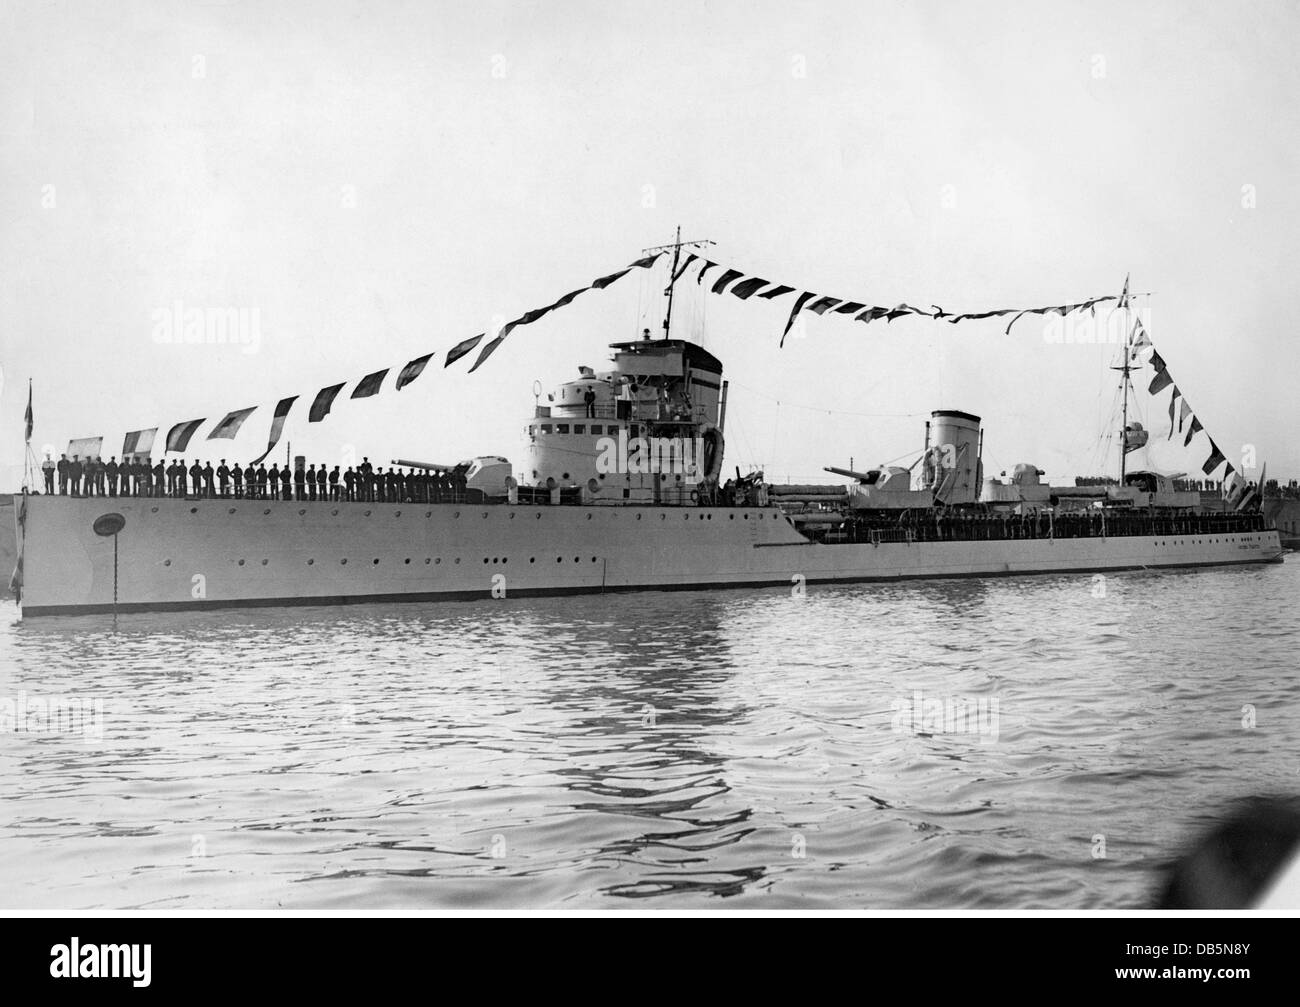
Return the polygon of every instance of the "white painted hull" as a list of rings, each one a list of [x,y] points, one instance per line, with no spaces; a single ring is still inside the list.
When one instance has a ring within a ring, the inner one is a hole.
[[[771,508],[449,505],[262,501],[29,497],[19,539],[24,561],[23,616],[112,611],[115,603],[114,539],[97,536],[91,526],[97,517],[114,511],[126,519],[117,540],[116,605],[120,611],[238,606],[412,601],[526,595],[791,584],[800,575],[808,583],[1077,572],[1274,562],[1283,556],[1277,531],[1175,536],[824,545],[807,542],[780,512]]]

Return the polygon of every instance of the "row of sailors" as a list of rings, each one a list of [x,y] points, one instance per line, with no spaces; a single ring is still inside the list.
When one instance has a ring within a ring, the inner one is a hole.
[[[115,456],[105,463],[99,458],[82,459],[64,455],[56,465],[48,457],[42,466],[47,494],[53,494],[56,473],[60,495],[84,496],[189,497],[226,497],[260,499],[384,502],[459,502],[465,498],[465,476],[463,470],[409,470],[374,468],[366,458],[356,469],[310,465],[307,469],[259,465],[228,467],[224,458],[215,469],[210,463],[186,465],[184,459],[165,465],[136,459],[117,462]]]

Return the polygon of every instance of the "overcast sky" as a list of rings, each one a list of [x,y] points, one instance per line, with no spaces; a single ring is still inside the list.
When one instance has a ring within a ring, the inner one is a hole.
[[[441,366],[441,350],[623,266],[673,234],[713,239],[716,261],[800,289],[877,304],[938,304],[953,312],[1060,303],[1119,291],[1127,272],[1146,300],[1150,334],[1196,414],[1232,461],[1252,444],[1272,476],[1300,476],[1296,423],[1297,104],[1300,7],[1293,3],[790,3],[191,3],[5,3],[0,24],[0,489],[20,484],[27,378],[34,380],[35,448],[102,433],[105,456],[119,453],[125,431],[206,416],[200,439],[227,410],[258,405],[236,442],[195,440],[186,456],[245,460],[263,451],[275,400],[300,394],[284,434],[295,452],[331,464],[357,456],[452,461],[482,452],[521,460],[534,378],[549,388],[662,318],[664,272],[636,273],[515,334],[480,371]],[[865,326],[845,316],[809,317],[802,337],[777,345],[791,302],[711,296],[687,283],[673,329],[721,356],[732,384],[727,424],[727,466],[764,466],[773,480],[818,478],[823,464],[872,464],[917,452],[929,410],[956,407],[985,417],[987,473],[1033,460],[1056,482],[1117,467],[1102,439],[1114,394],[1113,345],[1057,345],[1041,318],[950,324],[915,318]],[[155,313],[179,302],[187,309],[241,309],[259,320],[256,345],[160,345]],[[306,424],[315,391],[433,350],[436,364],[406,390],[339,404],[325,423]],[[1153,431],[1151,465],[1198,472],[1209,442],[1168,441],[1168,392],[1149,398],[1140,373],[1136,410]]]

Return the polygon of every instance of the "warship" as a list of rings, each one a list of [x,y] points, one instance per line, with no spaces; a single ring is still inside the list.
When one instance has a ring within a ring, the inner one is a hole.
[[[1212,508],[1170,474],[1126,468],[1125,457],[1145,433],[1128,419],[1130,356],[1126,346],[1121,369],[1124,404],[1119,479],[1086,485],[1051,486],[1031,461],[1016,465],[1008,477],[984,479],[982,419],[962,410],[936,409],[925,424],[923,449],[911,467],[884,465],[862,471],[824,466],[847,483],[784,485],[768,483],[761,471],[724,473],[727,385],[722,362],[700,344],[672,336],[672,280],[662,336],[613,343],[609,368],[584,367],[534,404],[521,461],[483,454],[451,467],[401,463],[455,473],[447,493],[378,500],[49,496],[25,493],[14,498],[23,617],[228,607],[479,600],[603,592],[720,589],[1041,574],[1084,574],[1280,562],[1283,552],[1278,532],[1252,502]]]

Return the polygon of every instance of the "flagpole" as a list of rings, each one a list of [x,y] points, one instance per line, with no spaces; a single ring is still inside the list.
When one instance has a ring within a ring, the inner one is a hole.
[[[30,489],[34,473],[34,457],[30,445],[30,440],[33,427],[32,394],[32,379],[29,375],[29,398],[24,417],[25,447],[24,473],[23,478],[22,491],[25,495]]]

